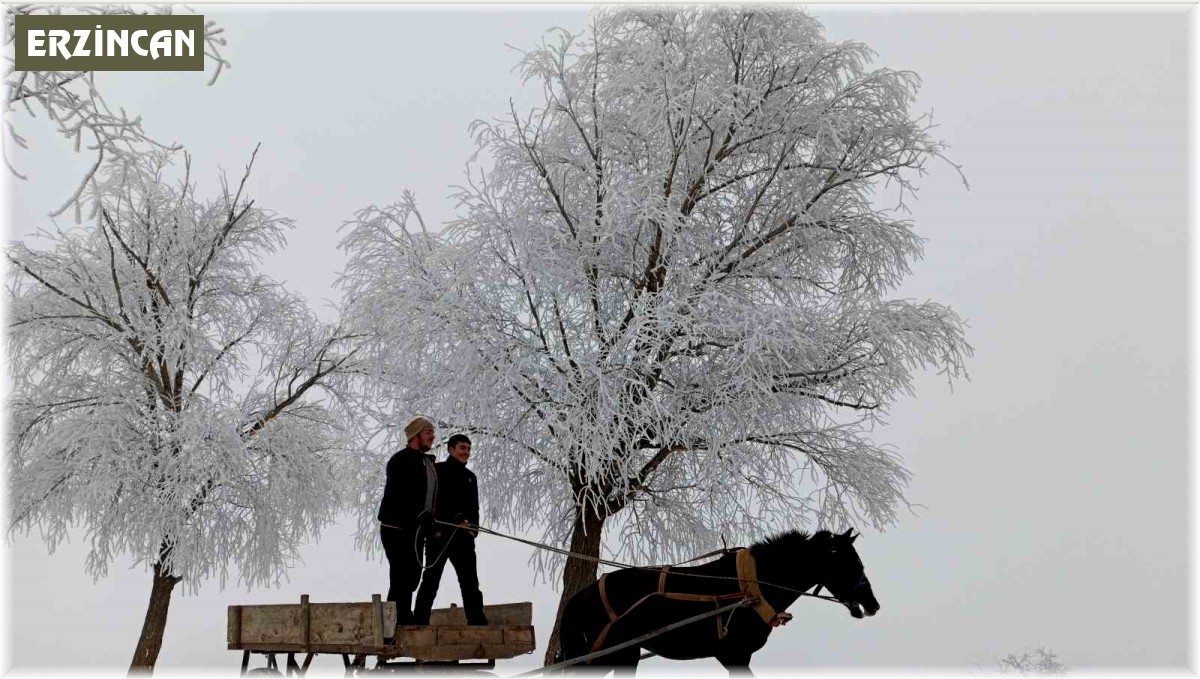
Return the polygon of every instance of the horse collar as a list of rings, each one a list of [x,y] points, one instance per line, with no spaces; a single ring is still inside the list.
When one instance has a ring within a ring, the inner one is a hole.
[[[758,580],[755,560],[749,548],[743,548],[737,552],[736,560],[737,574],[742,593],[758,600],[752,607],[767,625],[775,627],[788,623],[792,617],[791,613],[783,612],[777,613],[774,609],[765,599],[761,591]]]

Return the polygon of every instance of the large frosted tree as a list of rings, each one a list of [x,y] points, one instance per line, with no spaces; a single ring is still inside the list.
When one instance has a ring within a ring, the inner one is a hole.
[[[43,230],[44,249],[22,242],[7,244],[8,365],[11,382],[6,460],[11,533],[38,529],[51,551],[74,529],[82,529],[91,545],[85,569],[100,578],[115,559],[126,554],[152,570],[152,584],[144,626],[132,660],[132,669],[153,669],[161,647],[171,595],[178,582],[195,587],[203,578],[218,577],[223,585],[232,566],[246,585],[276,583],[295,557],[295,546],[332,518],[339,499],[333,452],[341,449],[343,429],[325,402],[330,379],[350,366],[345,331],[318,321],[302,297],[258,272],[259,259],[283,246],[290,221],[258,207],[244,195],[245,178],[212,200],[200,199],[184,167],[182,180],[172,181],[171,154],[149,153],[111,164],[94,182],[99,213],[94,226]]]
[[[614,556],[642,563],[676,559],[776,528],[868,522],[879,528],[892,523],[909,477],[900,457],[872,436],[894,399],[910,391],[913,370],[933,368],[953,378],[962,375],[968,347],[959,318],[944,305],[889,298],[922,248],[903,207],[926,163],[943,155],[926,118],[910,112],[919,80],[913,73],[868,68],[871,52],[864,44],[827,42],[817,21],[794,7],[603,10],[583,38],[560,32],[522,59],[526,80],[542,87],[546,104],[474,127],[483,159],[457,194],[461,216],[437,234],[427,229],[411,197],[357,214],[343,244],[351,257],[344,280],[349,316],[370,339],[362,345],[374,364],[372,390],[362,404],[384,422],[416,411],[480,436],[478,465],[490,521],[517,530],[540,529],[549,542],[595,558],[605,546]],[[572,557],[563,565],[561,602],[596,578],[596,563]],[[364,458],[363,498],[371,498],[383,458]],[[546,658],[557,649],[557,623]]]

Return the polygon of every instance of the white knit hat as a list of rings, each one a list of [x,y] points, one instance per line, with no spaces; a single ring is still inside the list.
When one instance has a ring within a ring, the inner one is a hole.
[[[418,416],[406,425],[404,430],[406,441],[411,439],[419,434],[423,430],[427,428],[432,429],[435,427],[431,421],[423,417]]]

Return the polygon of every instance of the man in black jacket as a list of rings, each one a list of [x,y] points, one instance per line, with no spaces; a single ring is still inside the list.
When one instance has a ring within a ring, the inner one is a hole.
[[[469,625],[487,625],[476,569],[475,539],[476,532],[463,527],[452,528],[439,524],[426,544],[426,569],[418,590],[414,613],[414,624],[425,625],[429,623],[432,607],[447,560],[453,565],[461,588],[464,612]],[[471,452],[471,440],[463,434],[454,434],[447,443],[449,454],[447,459],[436,464],[439,492],[435,507],[435,514],[442,521],[457,523],[461,526],[478,525],[478,494],[475,475],[465,467]]]
[[[407,447],[393,455],[387,464],[385,489],[378,513],[383,547],[389,563],[389,587],[387,600],[397,602],[397,625],[412,624],[412,595],[421,577],[420,546],[433,524],[435,502],[437,491],[437,479],[433,455],[428,454],[435,440],[433,423],[419,416],[405,427]]]

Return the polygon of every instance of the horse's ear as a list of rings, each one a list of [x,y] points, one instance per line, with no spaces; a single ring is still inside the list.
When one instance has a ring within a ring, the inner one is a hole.
[[[853,532],[853,528],[849,528],[847,531],[840,536],[841,537],[848,540],[851,545],[858,536]]]

